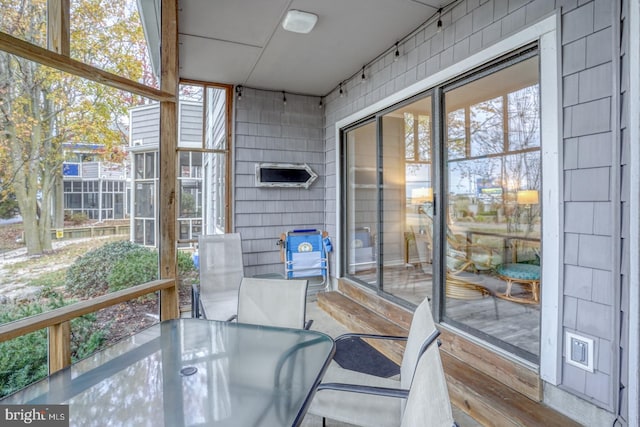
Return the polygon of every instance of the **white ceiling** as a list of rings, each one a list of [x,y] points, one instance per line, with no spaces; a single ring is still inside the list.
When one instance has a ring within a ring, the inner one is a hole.
[[[180,78],[248,86],[258,88],[313,95],[325,95],[380,54],[392,48],[400,40],[436,14],[447,1],[437,0],[179,0]],[[290,8],[318,14],[318,22],[310,34],[298,34],[285,31],[281,26],[282,19]]]

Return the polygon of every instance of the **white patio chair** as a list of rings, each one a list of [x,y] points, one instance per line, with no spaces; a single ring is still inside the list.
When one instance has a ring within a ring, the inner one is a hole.
[[[326,389],[339,390],[345,393],[360,393],[364,399],[374,398],[377,403],[388,405],[392,399],[398,403],[384,408],[388,411],[390,425],[402,427],[457,427],[453,417],[446,380],[442,366],[438,345],[429,345],[419,358],[409,390],[401,389],[343,384],[321,384],[318,390]],[[362,420],[370,417],[363,417],[361,413],[360,420],[355,422],[356,425],[383,425],[376,422],[372,424],[365,424]],[[323,418],[323,426],[326,425]],[[382,399],[387,399],[383,403]]]
[[[305,322],[306,312],[306,297],[308,285],[308,280],[294,279],[296,280],[264,278],[245,278],[241,280],[238,297],[237,315],[232,316],[229,320],[235,319],[239,322],[270,326],[284,327],[300,329],[309,329],[312,321]]]
[[[405,400],[412,383],[418,360],[425,349],[438,349],[434,344],[439,333],[435,326],[428,302],[426,298],[415,310],[408,337],[381,336],[365,334],[346,334],[337,338],[359,336],[365,338],[403,340],[407,341],[400,369],[400,378],[383,378],[342,368],[333,361],[325,375],[311,404],[308,412],[322,417],[331,419],[362,426],[381,427],[406,425],[401,423]],[[445,384],[444,389],[438,389],[438,393],[445,395],[432,397],[447,404],[449,400]],[[370,393],[371,388],[379,390],[379,388],[394,390],[388,394]],[[437,367],[428,369],[442,369],[441,364]],[[454,425],[453,421],[447,425]]]
[[[239,232],[214,235],[201,235],[198,240],[199,262],[199,273],[200,280],[198,285],[193,286],[192,299],[192,318],[203,317],[214,320],[225,320],[237,312],[238,292],[241,281],[244,275],[241,239]]]

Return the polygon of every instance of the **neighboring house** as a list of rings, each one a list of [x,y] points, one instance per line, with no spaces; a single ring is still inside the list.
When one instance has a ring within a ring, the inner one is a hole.
[[[202,148],[204,119],[202,101],[184,100],[180,102],[179,127],[178,184],[178,238],[181,245],[192,245],[202,232],[204,223],[210,233],[220,230],[220,221],[224,221],[224,208],[225,204],[224,179],[219,178],[218,157],[204,152]],[[158,199],[158,150],[160,125],[159,120],[159,104],[155,103],[130,109],[130,145],[129,149],[132,174],[131,233],[131,241],[148,246],[157,246],[157,228],[156,219],[163,202]],[[207,126],[213,126],[222,119],[219,114],[215,114],[207,122]],[[223,101],[215,90],[209,100],[213,105]],[[203,190],[210,196],[203,200]],[[206,175],[209,179],[203,180]]]
[[[76,144],[68,143],[64,145],[65,155],[68,160],[63,163],[63,175],[64,209],[65,215],[83,214],[92,220],[101,221],[113,219],[123,219],[128,216],[127,205],[127,195],[129,187],[125,165],[109,162],[97,161],[97,151],[104,146],[97,144]]]

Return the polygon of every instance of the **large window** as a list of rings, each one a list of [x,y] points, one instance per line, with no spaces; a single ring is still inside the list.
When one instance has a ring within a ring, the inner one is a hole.
[[[377,114],[366,122],[346,131],[343,138],[343,149],[346,203],[345,257],[344,271],[348,277],[366,284],[400,303],[417,306],[425,297],[434,298],[445,321],[534,362],[539,358],[541,271],[541,206],[539,202],[542,174],[538,64],[537,53],[533,50],[486,67],[467,77],[449,83]],[[440,94],[441,103],[432,102],[435,91]]]

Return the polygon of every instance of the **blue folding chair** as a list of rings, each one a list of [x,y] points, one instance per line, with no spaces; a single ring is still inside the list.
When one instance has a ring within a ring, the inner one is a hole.
[[[285,276],[288,279],[308,277],[322,277],[321,284],[325,285],[328,275],[328,262],[327,253],[331,251],[331,243],[325,232],[314,229],[306,229],[289,231],[281,237],[281,247],[284,252]]]

